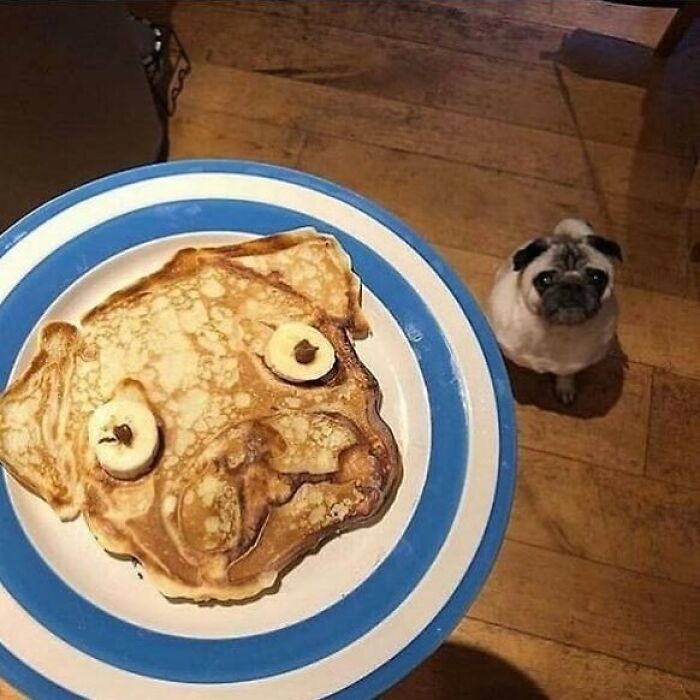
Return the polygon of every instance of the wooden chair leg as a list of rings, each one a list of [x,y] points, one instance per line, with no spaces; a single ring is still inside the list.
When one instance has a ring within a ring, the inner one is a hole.
[[[656,47],[654,54],[662,58],[666,58],[671,55],[689,27],[692,23],[693,19],[700,17],[700,3],[694,1],[690,1],[681,6],[676,12]]]

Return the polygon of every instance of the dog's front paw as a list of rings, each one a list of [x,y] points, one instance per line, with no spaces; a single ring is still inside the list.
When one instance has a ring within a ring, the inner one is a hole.
[[[574,401],[576,394],[574,375],[557,375],[555,378],[555,392],[558,399],[565,405],[570,405]]]

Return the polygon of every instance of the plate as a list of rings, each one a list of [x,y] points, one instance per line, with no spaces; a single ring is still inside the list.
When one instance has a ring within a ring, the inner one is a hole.
[[[373,329],[372,337],[355,345],[362,360],[378,378],[383,392],[382,414],[396,436],[404,463],[404,476],[392,505],[381,522],[334,539],[287,574],[279,591],[251,603],[223,606],[168,603],[133,565],[109,556],[96,544],[82,520],[61,524],[48,506],[3,474],[0,492],[0,675],[31,696],[122,698],[271,698],[371,698],[400,679],[435,649],[458,622],[484,582],[497,556],[508,518],[515,480],[515,426],[509,383],[497,346],[477,305],[449,268],[419,237],[389,213],[351,191],[301,172],[257,163],[217,160],[172,162],[119,173],[71,191],[29,214],[0,237],[0,387],[21,372],[34,352],[38,330],[48,319],[74,320],[110,293],[157,268],[184,246],[222,244],[310,225],[339,238],[364,284],[363,306]]]

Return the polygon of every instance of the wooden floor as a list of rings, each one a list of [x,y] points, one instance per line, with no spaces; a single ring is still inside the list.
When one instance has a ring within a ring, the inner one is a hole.
[[[620,342],[628,361],[612,357],[587,374],[576,407],[562,412],[550,397],[548,384],[518,371],[513,376],[520,430],[519,484],[506,542],[487,586],[445,646],[385,697],[395,699],[687,700],[700,698],[700,239],[700,26],[667,63],[657,63],[650,52],[670,18],[670,11],[610,5],[596,0],[285,0],[180,2],[171,7],[171,19],[194,64],[171,126],[171,158],[213,156],[256,159],[295,167],[342,182],[393,210],[440,250],[479,299],[483,299],[496,265],[520,241],[551,228],[564,215],[582,216],[623,244],[627,261],[622,272]]]

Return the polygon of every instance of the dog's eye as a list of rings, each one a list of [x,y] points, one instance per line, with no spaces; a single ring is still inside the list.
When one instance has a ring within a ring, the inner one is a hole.
[[[607,285],[608,279],[608,275],[602,270],[597,269],[593,268],[586,268],[586,275],[589,281],[595,286],[599,288],[603,288]]]
[[[555,271],[545,271],[540,273],[535,277],[534,282],[535,287],[540,291],[548,288],[554,283],[555,279]]]

